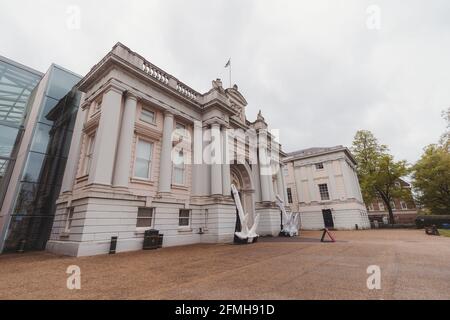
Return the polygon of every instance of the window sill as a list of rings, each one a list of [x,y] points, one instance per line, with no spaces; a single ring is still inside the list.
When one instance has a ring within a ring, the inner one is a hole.
[[[187,192],[188,188],[188,187],[184,185],[173,184],[171,186],[173,189],[186,190]]]
[[[132,177],[131,179],[130,177],[130,182],[133,183],[137,183],[141,184],[152,185],[152,186],[154,185],[154,181],[152,180],[141,178],[136,177]]]
[[[193,231],[194,230],[190,227],[179,227],[178,230],[179,233],[189,233]]]

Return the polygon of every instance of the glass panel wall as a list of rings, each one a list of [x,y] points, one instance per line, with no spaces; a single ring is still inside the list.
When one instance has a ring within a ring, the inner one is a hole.
[[[3,251],[15,251],[21,242],[25,242],[25,249],[32,250],[44,250],[52,228],[56,200],[59,195],[76,116],[82,93],[71,89],[81,78],[54,65],[50,70],[50,75],[48,85],[40,107],[38,119],[34,129],[33,138],[28,153],[27,160],[23,168],[20,187],[16,199]]]
[[[23,126],[29,107],[34,99],[35,89],[44,74],[0,56],[0,208],[2,207],[3,201],[15,162],[15,154],[19,147],[24,128]]]

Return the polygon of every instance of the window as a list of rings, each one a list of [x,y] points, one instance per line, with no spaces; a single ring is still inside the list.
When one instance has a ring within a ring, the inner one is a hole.
[[[148,109],[144,108],[143,108],[141,112],[140,119],[142,121],[153,124],[155,123],[155,112],[152,111]]]
[[[184,163],[184,155],[183,150],[179,150],[174,152],[173,165],[173,176],[172,174],[173,180],[173,184],[180,185],[184,185],[185,166]]]
[[[292,191],[291,188],[287,188],[287,191],[288,203],[293,203],[292,195]]]
[[[390,204],[392,209],[395,210],[396,208],[396,206],[394,201],[391,201]]]
[[[398,182],[395,182],[395,186],[399,188],[401,188],[401,186],[400,182],[396,181]]]
[[[87,137],[87,146],[85,158],[85,165],[84,172],[87,176],[89,174],[92,161],[95,144],[95,133]]]
[[[315,166],[316,170],[319,170],[324,169],[323,163],[316,163]]]
[[[378,206],[380,211],[385,211],[384,203],[382,202],[378,202]]]
[[[374,211],[373,204],[369,204],[367,207],[367,210],[370,211]]]
[[[134,176],[139,178],[146,179],[150,179],[150,175],[152,154],[153,144],[149,142],[139,139],[137,144],[136,151],[136,156],[134,170]]]
[[[403,210],[407,210],[408,209],[407,204],[405,201],[401,201],[400,203],[402,211]]]
[[[143,208],[138,208],[137,218],[136,227],[139,228],[150,228],[153,226],[153,222],[154,208],[142,207]]]
[[[179,226],[182,227],[189,227],[190,225],[190,216],[191,210],[185,209],[180,209],[179,214]]]
[[[321,200],[328,200],[330,199],[328,189],[327,184],[319,184],[319,190],[321,198]]]
[[[288,166],[283,166],[283,173],[285,177],[289,176],[289,171],[287,167]]]
[[[69,207],[71,208],[68,208],[67,216],[66,217],[65,232],[69,233],[72,225],[74,212],[74,207]]]

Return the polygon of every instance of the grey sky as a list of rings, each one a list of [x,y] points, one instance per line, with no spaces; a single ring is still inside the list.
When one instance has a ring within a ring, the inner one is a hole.
[[[252,121],[260,108],[271,127],[280,129],[281,141],[286,151],[315,146],[350,145],[356,130],[364,128],[373,131],[381,142],[387,144],[397,159],[417,160],[424,146],[437,141],[446,126],[440,115],[450,103],[450,1],[440,1],[269,1],[256,0],[222,1],[130,1],[55,1],[10,1],[2,0],[0,4],[0,54],[44,72],[53,61],[79,74],[83,75],[119,41],[200,92],[208,91],[214,78],[220,78],[228,85],[228,73],[224,66],[230,56],[232,57],[233,83],[237,84],[249,103],[246,116]],[[377,5],[381,10],[380,30],[370,29],[365,25],[369,15],[365,12],[369,5]],[[79,29],[68,29],[69,5],[76,5],[81,9]]]

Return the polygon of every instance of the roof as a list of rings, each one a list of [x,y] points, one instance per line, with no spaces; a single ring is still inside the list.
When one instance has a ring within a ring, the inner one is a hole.
[[[356,164],[356,161],[351,153],[349,149],[341,145],[337,145],[339,146],[327,147],[314,147],[303,149],[296,151],[287,153],[287,159],[284,160],[295,160],[312,157],[341,151],[345,152],[352,162]]]

